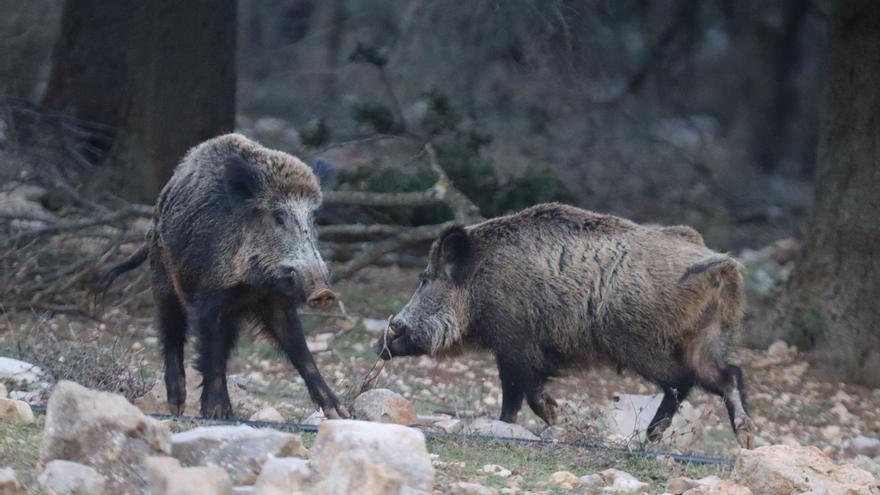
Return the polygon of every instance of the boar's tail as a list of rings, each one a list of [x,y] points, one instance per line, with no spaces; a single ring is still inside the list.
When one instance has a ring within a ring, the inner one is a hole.
[[[729,255],[717,254],[705,258],[690,266],[681,277],[677,283],[681,286],[688,286],[698,289],[716,291],[721,323],[724,330],[735,332],[742,318],[745,308],[745,300],[743,279],[741,273],[742,265]]]
[[[132,270],[138,267],[147,259],[149,252],[149,244],[146,243],[140,247],[125,260],[111,268],[104,277],[98,295],[103,298],[117,277],[122,274]]]

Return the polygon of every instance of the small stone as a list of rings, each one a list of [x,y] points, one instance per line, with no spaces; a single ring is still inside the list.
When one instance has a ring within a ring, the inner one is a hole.
[[[511,476],[512,472],[509,470],[499,465],[490,464],[482,466],[482,470],[483,472],[504,478]]]
[[[477,483],[464,482],[458,482],[452,485],[451,493],[454,495],[496,495],[499,493],[497,489],[491,487],[487,487]]]
[[[780,340],[776,340],[768,347],[767,352],[768,357],[775,359],[787,359],[790,353],[788,345],[784,341]]]
[[[48,493],[55,495],[103,495],[106,482],[103,476],[92,468],[78,463],[62,460],[54,460],[46,464],[45,468],[38,478],[39,485]]]
[[[172,456],[178,459],[183,466],[219,466],[227,471],[234,484],[251,484],[255,482],[262,466],[271,457],[303,457],[308,455],[308,451],[304,448],[299,435],[267,429],[259,429],[242,425],[238,426],[222,426],[200,427],[171,436]]]
[[[10,382],[19,386],[31,387],[45,382],[47,375],[42,369],[30,363],[6,357],[0,357],[0,381]]]
[[[566,489],[571,489],[580,484],[580,479],[572,473],[568,471],[558,471],[551,474],[548,480],[550,483]]]
[[[22,485],[18,481],[15,473],[12,468],[7,467],[5,468],[0,468],[0,494],[5,495],[26,495],[26,491]]]
[[[861,455],[869,457],[875,457],[880,456],[880,439],[860,435],[852,439],[851,439],[846,449],[847,454],[851,456],[856,456]]]
[[[387,389],[373,389],[363,393],[355,399],[353,406],[355,417],[360,420],[405,425],[411,425],[416,423],[416,415],[412,403],[399,394]]]
[[[608,469],[600,473],[607,486],[603,487],[603,492],[618,493],[647,493],[650,487],[648,483],[641,482],[627,472],[614,469]]]
[[[283,495],[304,494],[308,492],[308,486],[310,471],[307,460],[296,458],[270,458],[263,466],[255,486],[254,495]]]
[[[532,440],[540,440],[537,436],[523,426],[516,424],[507,423],[497,420],[486,418],[478,418],[463,426],[462,432],[468,435],[478,435],[505,438],[510,438]]]
[[[828,425],[821,430],[821,434],[827,441],[832,442],[838,442],[841,438],[841,428],[837,425]]]
[[[441,430],[447,433],[457,433],[461,432],[462,428],[464,427],[464,423],[459,419],[449,419],[436,422],[432,426]]]
[[[736,484],[728,480],[719,481],[718,482],[710,485],[700,485],[683,493],[683,495],[753,495],[753,492],[747,487]]]
[[[276,423],[283,423],[285,419],[274,407],[268,406],[259,410],[249,417],[249,420],[252,421]]]
[[[33,424],[36,420],[29,404],[23,401],[4,398],[0,400],[0,420],[17,425]]]

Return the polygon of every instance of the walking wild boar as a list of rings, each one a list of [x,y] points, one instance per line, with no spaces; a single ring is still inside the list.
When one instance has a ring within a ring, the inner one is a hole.
[[[495,355],[503,393],[501,421],[515,422],[524,397],[533,411],[550,425],[555,422],[557,402],[544,391],[545,383],[562,369],[602,362],[632,370],[660,387],[665,394],[647,432],[650,440],[658,440],[694,384],[722,397],[739,443],[751,447],[753,423],[748,415],[741,369],[726,361],[726,345],[739,326],[745,304],[739,265],[734,259],[706,248],[697,232],[687,227],[645,227],[615,216],[599,214],[559,204],[544,204],[465,228],[452,226],[431,247],[428,266],[412,299],[393,319],[373,348],[383,358],[428,354],[449,355],[467,346],[491,350]]]
[[[348,416],[319,372],[308,349],[296,309],[302,303],[321,309],[331,304],[335,296],[329,287],[329,272],[318,251],[313,214],[322,201],[319,180],[310,168],[292,155],[267,149],[241,135],[233,134],[213,138],[193,148],[180,163],[159,197],[146,244],[108,273],[107,288],[117,275],[135,268],[149,257],[159,330],[164,350],[165,380],[170,413],[181,414],[185,407],[184,346],[188,334],[196,337],[197,353],[196,368],[202,373],[201,414],[208,417],[230,417],[232,413],[226,382],[227,361],[241,326],[255,322],[279,344],[303,378],[313,401],[330,417]]]

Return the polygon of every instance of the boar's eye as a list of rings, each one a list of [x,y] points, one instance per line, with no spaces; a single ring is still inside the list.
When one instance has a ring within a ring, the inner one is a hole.
[[[276,210],[272,212],[273,220],[280,226],[285,226],[286,223],[285,218],[284,212],[283,212],[279,210]]]

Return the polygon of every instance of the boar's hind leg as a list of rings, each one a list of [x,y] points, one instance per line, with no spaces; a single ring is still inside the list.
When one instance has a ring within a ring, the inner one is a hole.
[[[232,417],[232,408],[228,394],[226,377],[227,363],[237,335],[237,321],[229,315],[223,313],[222,309],[225,305],[227,299],[221,293],[208,296],[199,297],[191,310],[189,321],[193,332],[197,335],[198,358],[195,365],[203,375],[200,412],[203,417],[228,419]]]
[[[186,335],[186,316],[176,296],[172,292],[163,294],[157,294],[158,324],[164,355],[166,392],[169,411],[172,415],[180,415],[184,413],[186,397],[186,384],[183,360]]]
[[[284,303],[276,303],[263,318],[265,324],[270,333],[286,354],[305,382],[311,398],[323,411],[328,418],[350,417],[348,413],[338,400],[321,375],[308,348],[301,324],[294,308],[283,308]]]
[[[684,372],[675,380],[661,384],[664,394],[661,402],[653,418],[649,424],[647,431],[647,439],[653,442],[658,441],[662,438],[663,432],[670,426],[671,421],[679,406],[686,398],[695,381],[693,373],[688,372]]]
[[[710,372],[703,371],[700,376],[700,384],[706,390],[722,397],[728,413],[732,428],[742,448],[754,448],[753,432],[754,426],[747,410],[746,397],[742,372],[738,366],[726,364],[722,364]]]

